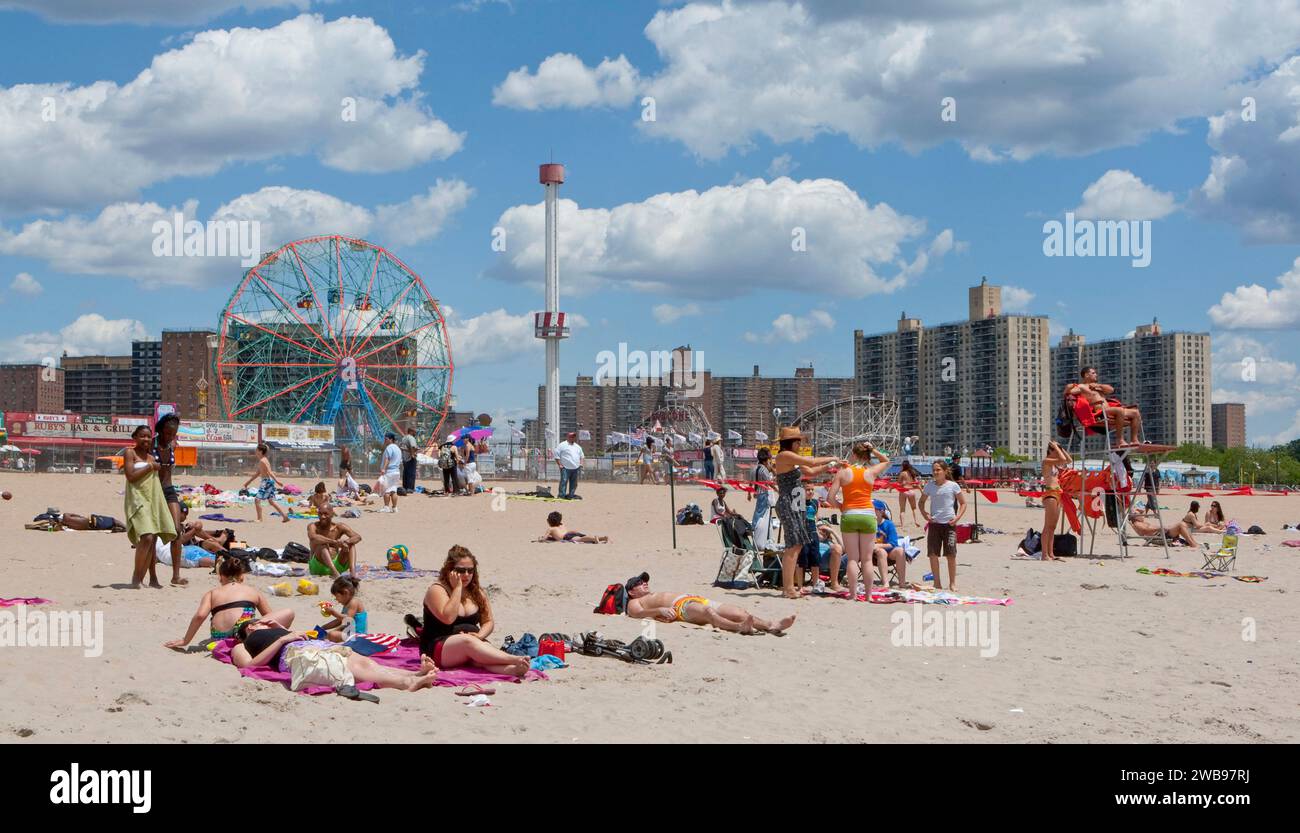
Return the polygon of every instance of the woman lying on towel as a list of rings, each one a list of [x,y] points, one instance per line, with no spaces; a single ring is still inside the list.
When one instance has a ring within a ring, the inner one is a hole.
[[[237,630],[235,636],[239,643],[232,651],[231,660],[237,668],[265,666],[283,673],[291,673],[289,663],[296,652],[307,648],[339,650],[343,648],[326,640],[312,639],[307,633],[293,632],[269,619],[262,619],[243,623]],[[434,686],[437,676],[437,668],[429,657],[421,657],[421,670],[411,671],[383,666],[372,659],[349,651],[346,658],[347,668],[357,682],[372,683],[381,688],[390,688],[413,691]]]
[[[464,546],[456,545],[451,547],[439,573],[438,582],[429,587],[423,601],[423,625],[420,631],[420,652],[439,667],[452,668],[470,665],[495,673],[524,677],[530,668],[530,657],[507,654],[486,642],[494,627],[490,603],[481,587],[476,558]]]
[[[272,612],[265,595],[243,582],[248,569],[246,561],[229,555],[218,556],[217,571],[220,585],[203,595],[183,639],[165,642],[164,647],[182,649],[189,645],[206,619],[210,616],[210,637],[215,640],[233,637],[238,627],[246,623],[260,618],[281,627],[289,627],[294,619],[294,612],[288,609]]]

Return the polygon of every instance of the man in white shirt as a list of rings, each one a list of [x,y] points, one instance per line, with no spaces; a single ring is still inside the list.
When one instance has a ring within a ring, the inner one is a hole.
[[[401,473],[402,453],[396,441],[396,435],[390,432],[385,435],[386,443],[382,456],[380,482],[382,488],[384,507],[379,511],[393,513],[397,512],[397,490],[401,483]]]
[[[580,471],[585,459],[585,455],[582,448],[576,441],[577,436],[576,432],[569,432],[565,441],[561,442],[554,451],[554,458],[560,469],[559,498],[574,499],[576,495],[576,488]]]

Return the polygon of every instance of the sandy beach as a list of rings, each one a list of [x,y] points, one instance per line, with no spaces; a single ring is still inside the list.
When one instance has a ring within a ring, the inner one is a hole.
[[[5,474],[0,486],[15,496],[0,508],[6,535],[0,597],[39,596],[54,600],[46,609],[103,611],[104,655],[89,659],[76,647],[1,647],[0,677],[5,680],[0,739],[7,743],[354,741],[409,742],[796,742],[1300,742],[1299,627],[1300,550],[1279,546],[1300,533],[1280,531],[1284,523],[1300,523],[1300,496],[1220,498],[1230,518],[1266,529],[1266,536],[1244,536],[1236,573],[1268,577],[1261,583],[1141,575],[1137,567],[1200,570],[1200,552],[1149,548],[1121,561],[1113,534],[1098,537],[1098,556],[1048,564],[1010,559],[1026,527],[1041,527],[1042,513],[1005,491],[998,506],[981,500],[980,521],[1005,532],[959,548],[959,588],[965,594],[1012,598],[1011,606],[961,608],[998,613],[998,651],[985,658],[977,647],[892,646],[890,615],[915,605],[874,605],[824,597],[787,601],[770,589],[735,591],[711,588],[721,550],[714,526],[677,527],[678,548],[672,549],[667,486],[581,484],[582,500],[564,504],[511,500],[494,512],[491,498],[405,498],[396,516],[369,512],[349,522],[364,538],[361,561],[379,565],[388,545],[406,543],[416,568],[436,569],[452,543],[475,552],[498,619],[494,643],[509,634],[596,631],[630,641],[644,623],[591,612],[604,587],[646,569],[655,588],[742,604],[765,618],[797,612],[798,621],[785,637],[735,635],[683,624],[658,624],[657,635],[675,655],[672,665],[632,666],[614,659],[576,656],[548,681],[499,686],[490,707],[471,709],[447,687],[412,694],[381,690],[378,705],[294,694],[280,685],[247,679],[202,652],[179,653],[161,643],[182,636],[201,594],[217,582],[205,569],[186,570],[189,588],[115,589],[129,579],[131,553],[125,534],[25,531],[22,525],[50,506],[71,512],[122,515],[121,476]],[[363,585],[372,631],[402,634],[402,614],[419,611],[427,579],[373,581]],[[306,539],[306,521],[275,521],[235,525],[251,545],[276,547]],[[547,513],[558,507],[570,529],[613,536],[610,545],[536,544]],[[318,621],[318,596],[271,600],[296,610],[301,627]],[[1166,519],[1185,513],[1190,497],[1165,492]],[[676,499],[707,505],[709,491],[684,485]],[[252,506],[220,510],[252,520]],[[214,478],[218,488],[238,488],[236,478]],[[748,513],[743,495],[732,494],[733,506]],[[910,579],[929,571],[920,558]],[[179,485],[199,485],[200,479],[178,476]],[[274,579],[248,577],[263,590]]]

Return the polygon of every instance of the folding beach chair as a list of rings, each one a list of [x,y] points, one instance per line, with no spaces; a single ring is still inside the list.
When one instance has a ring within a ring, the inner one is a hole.
[[[764,565],[761,554],[754,545],[752,536],[747,524],[728,523],[725,517],[716,524],[718,530],[723,551],[717,574],[713,582],[715,586],[732,586],[736,584],[748,585],[755,582],[755,573],[762,573]]]
[[[1238,535],[1229,533],[1224,535],[1217,550],[1212,550],[1209,542],[1203,545],[1205,549],[1204,556],[1205,560],[1202,569],[1223,572],[1234,570],[1238,547]]]

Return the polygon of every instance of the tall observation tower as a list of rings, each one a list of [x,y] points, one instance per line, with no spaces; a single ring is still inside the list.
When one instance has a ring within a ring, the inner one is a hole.
[[[545,311],[535,315],[535,337],[545,339],[546,373],[545,412],[544,421],[546,449],[553,448],[560,440],[559,396],[560,390],[559,363],[559,341],[569,335],[565,313],[559,311],[557,206],[558,188],[564,181],[564,165],[551,163],[540,165],[539,180],[545,190]]]

